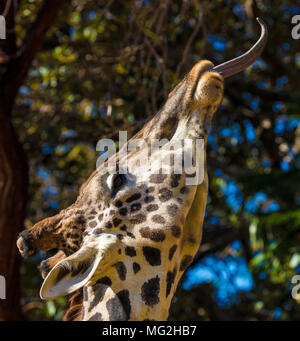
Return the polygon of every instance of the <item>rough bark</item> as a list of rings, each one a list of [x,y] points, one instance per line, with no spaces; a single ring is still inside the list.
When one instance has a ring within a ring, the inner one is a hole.
[[[15,246],[17,236],[19,232],[23,227],[27,200],[27,187],[28,179],[27,164],[25,155],[18,141],[13,127],[10,121],[7,117],[9,113],[3,103],[0,103],[0,199],[0,274],[6,278],[6,300],[0,300],[0,320],[17,320],[21,318],[19,280],[19,275],[20,257]]]

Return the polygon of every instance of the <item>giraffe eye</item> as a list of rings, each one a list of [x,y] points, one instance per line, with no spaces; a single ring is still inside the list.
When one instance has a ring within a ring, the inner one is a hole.
[[[113,179],[112,184],[112,190],[113,194],[117,194],[116,193],[126,182],[126,178],[124,174],[116,174]]]

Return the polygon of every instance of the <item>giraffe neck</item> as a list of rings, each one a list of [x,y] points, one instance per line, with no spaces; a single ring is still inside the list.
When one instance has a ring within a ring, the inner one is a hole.
[[[82,321],[123,321],[128,320],[128,312],[118,296],[108,285],[102,284],[95,284],[92,286],[84,287],[83,292],[83,302]]]
[[[155,274],[145,282],[146,274],[139,276],[135,276],[134,281],[119,281],[111,279],[107,276],[102,278],[92,285],[83,288],[83,298],[82,321],[125,321],[129,320],[133,321],[148,320],[167,320],[170,305],[177,283],[171,289],[167,282],[167,275],[161,270],[156,269]],[[119,273],[124,272],[119,263]],[[137,272],[137,264],[135,270]],[[144,271],[140,269],[141,273]]]

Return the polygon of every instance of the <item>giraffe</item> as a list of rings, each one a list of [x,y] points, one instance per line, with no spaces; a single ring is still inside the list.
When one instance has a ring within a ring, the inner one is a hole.
[[[124,154],[129,144],[124,145],[112,158],[117,164],[117,172],[110,174],[108,162],[102,163],[82,186],[76,202],[56,215],[39,222],[29,229],[22,232],[17,241],[17,247],[24,257],[32,255],[41,250],[46,251],[56,248],[60,250],[56,255],[41,263],[40,268],[44,280],[40,292],[41,298],[47,300],[72,293],[76,293],[71,300],[71,310],[68,314],[76,320],[92,321],[141,320],[167,320],[171,302],[179,281],[187,267],[191,264],[200,244],[208,190],[208,181],[205,150],[211,121],[223,97],[224,79],[243,70],[254,62],[263,51],[267,38],[267,28],[261,19],[257,19],[261,27],[261,36],[254,46],[241,56],[217,66],[206,60],[200,60],[171,92],[164,106],[128,143],[136,139],[142,139],[148,145],[155,139],[167,139],[166,145],[186,139],[202,139],[204,143],[202,159],[204,169],[202,183],[187,185],[187,181],[191,175],[183,168],[181,174],[174,173],[174,159],[183,149],[171,149],[157,150],[150,155],[150,161],[155,165],[160,156],[168,156],[173,160],[164,171],[159,167],[155,171],[143,162],[149,156],[143,147]],[[127,161],[129,169],[125,173],[119,171]],[[193,159],[198,158],[194,150],[191,151]],[[137,163],[142,163],[140,168],[136,167]]]

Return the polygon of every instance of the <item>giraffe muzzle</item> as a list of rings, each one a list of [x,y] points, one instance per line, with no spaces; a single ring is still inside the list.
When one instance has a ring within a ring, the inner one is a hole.
[[[28,231],[24,230],[26,231],[21,232],[17,241],[17,246],[22,257],[26,258],[33,255],[36,252],[32,244],[29,236]]]

